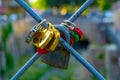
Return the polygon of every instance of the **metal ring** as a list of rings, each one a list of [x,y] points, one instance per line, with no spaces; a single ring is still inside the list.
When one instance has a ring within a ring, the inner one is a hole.
[[[47,19],[43,19],[41,22],[36,25],[37,28],[42,24],[47,21],[45,20]]]
[[[64,20],[65,23],[69,23],[70,25],[74,26],[76,25],[72,22],[68,20]]]
[[[67,27],[70,28],[68,24],[64,23],[61,23],[62,25]]]
[[[66,27],[71,29],[72,31],[76,25],[70,21],[68,20],[64,20],[63,24],[62,22],[61,24]]]

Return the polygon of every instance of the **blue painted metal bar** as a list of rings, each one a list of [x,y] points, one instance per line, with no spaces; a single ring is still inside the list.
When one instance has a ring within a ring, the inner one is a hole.
[[[41,55],[36,52],[25,64],[13,77],[9,80],[18,80],[19,77],[32,65],[40,56]]]
[[[105,80],[105,78],[98,72],[96,70],[93,66],[92,68],[92,65],[87,62],[81,55],[80,57],[80,54],[67,43],[66,44],[66,40],[65,42],[61,37],[60,40],[62,42],[60,42],[64,47],[64,48],[72,54],[79,62],[83,65],[95,76],[100,80]]]
[[[27,11],[37,22],[41,22],[43,19],[37,14],[31,9],[33,8],[30,8],[28,4],[23,0],[16,0],[17,3],[19,3],[19,5]],[[44,27],[48,27],[46,23],[42,23],[44,24],[40,24],[43,25]]]
[[[95,1],[93,0],[87,0],[75,13],[68,19],[69,21],[74,22],[81,14],[84,10],[90,6],[90,4],[91,4]]]

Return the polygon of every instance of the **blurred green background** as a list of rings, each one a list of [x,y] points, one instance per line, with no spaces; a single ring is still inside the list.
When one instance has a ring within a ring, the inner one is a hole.
[[[72,46],[90,63],[108,80],[120,80],[119,73],[120,75],[120,50],[119,52],[120,44],[120,12],[120,1],[118,0],[95,0],[93,4],[83,12],[81,16],[75,21],[75,24],[83,30],[84,35],[82,39],[77,43],[76,43]],[[0,80],[9,80],[27,61],[35,52],[36,51],[32,43],[30,44],[25,43],[25,40],[27,35],[29,31],[33,26],[37,24],[37,23],[24,9],[19,6],[15,0],[0,0]],[[38,59],[20,78],[19,80],[98,80],[78,62],[75,58],[71,56],[70,58],[68,70],[55,68],[46,64],[42,62]],[[51,22],[53,24],[59,24],[70,17],[86,0],[25,0],[37,14]],[[113,33],[114,35],[110,34]],[[109,30],[110,28],[111,32]]]

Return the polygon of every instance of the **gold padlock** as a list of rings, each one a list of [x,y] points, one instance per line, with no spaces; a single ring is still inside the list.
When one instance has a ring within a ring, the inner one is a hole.
[[[49,27],[48,25],[48,28],[44,28],[42,27],[38,30],[39,31],[35,33],[33,38],[33,42],[35,46],[40,48],[43,49],[46,47],[46,46],[50,41],[53,37],[54,33],[52,27],[53,29],[53,25],[48,23]]]
[[[58,43],[60,36],[60,35],[59,31],[54,28],[53,31],[54,31],[54,35],[52,39],[47,46],[46,49],[50,51],[54,51]]]

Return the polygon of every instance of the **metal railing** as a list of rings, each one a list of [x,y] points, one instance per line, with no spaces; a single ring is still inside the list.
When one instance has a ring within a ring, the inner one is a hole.
[[[85,67],[95,76],[100,80],[105,80],[105,78],[98,72],[97,71],[94,67],[85,60],[78,52],[74,49],[62,38],[60,38],[59,43],[60,41],[60,45],[61,43],[63,47],[69,52],[70,52],[72,56],[73,56]],[[41,55],[36,52],[32,57],[30,60],[29,59],[27,63],[25,63],[25,65],[9,80],[16,80],[30,67]],[[41,22],[43,19],[34,12],[28,5],[24,0],[16,0],[20,5],[22,7],[34,18],[37,22]],[[74,22],[81,14],[94,0],[87,0],[73,15],[68,19],[69,21]],[[47,28],[48,27],[45,22],[41,25]]]

